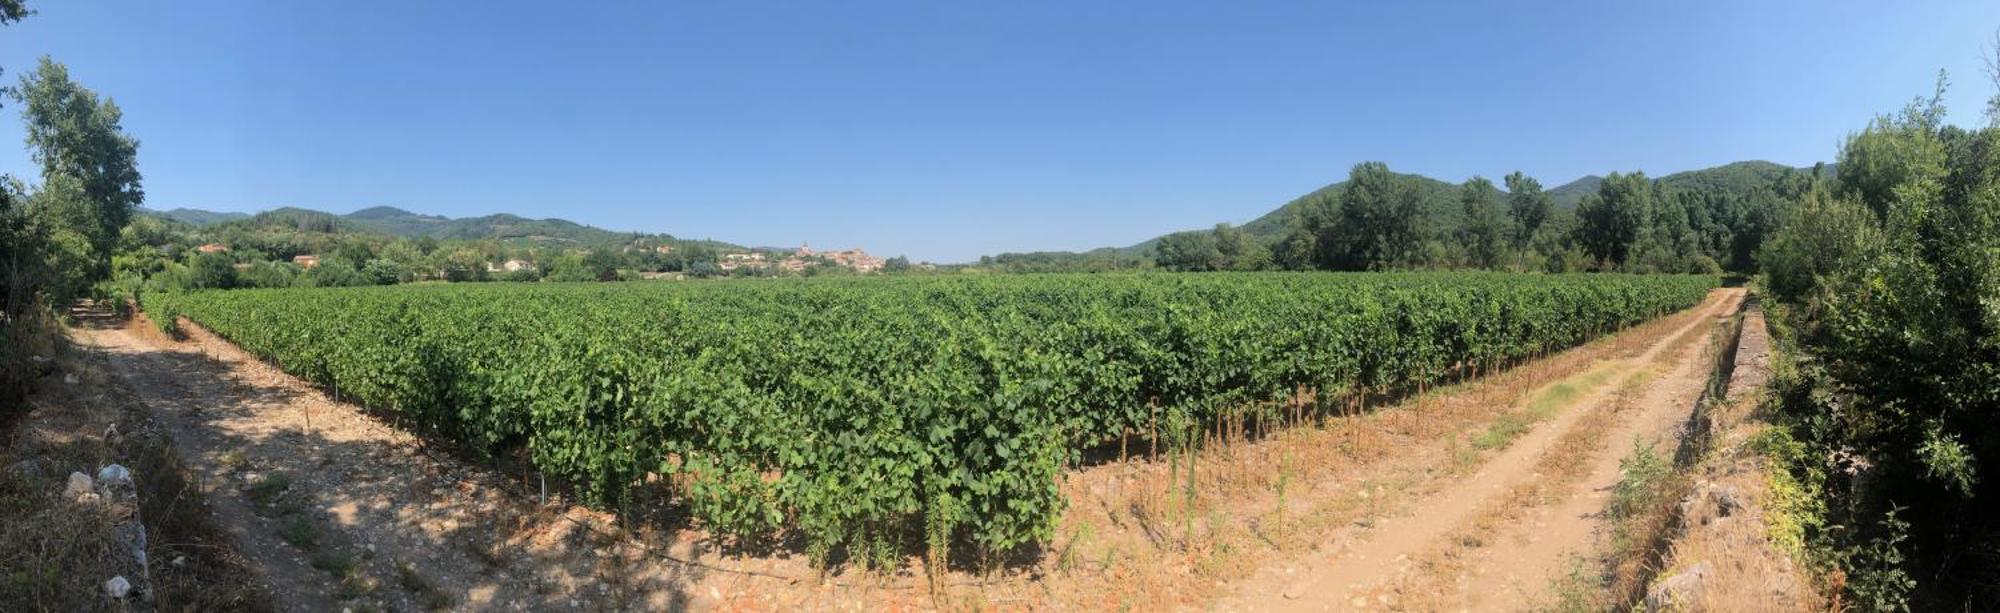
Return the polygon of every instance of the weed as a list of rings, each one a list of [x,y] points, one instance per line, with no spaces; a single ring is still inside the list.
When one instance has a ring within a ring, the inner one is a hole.
[[[312,550],[318,545],[321,534],[308,518],[298,514],[293,514],[288,517],[281,526],[278,531],[279,536],[288,543],[296,547],[307,550]]]
[[[417,570],[414,565],[408,562],[399,561],[395,565],[399,586],[417,597],[420,604],[431,611],[450,607],[455,599],[434,585]]]
[[[1635,439],[1632,451],[1620,461],[1621,479],[1614,489],[1609,511],[1613,518],[1621,519],[1631,517],[1643,512],[1658,501],[1666,478],[1672,471],[1665,458],[1642,440]]]
[[[241,468],[247,464],[247,457],[245,453],[240,450],[232,450],[221,455],[218,459],[219,465],[226,471],[233,472]]]
[[[291,482],[287,474],[281,473],[274,473],[265,476],[249,486],[245,491],[246,496],[259,505],[268,506],[274,502],[291,487]]]
[[[1592,577],[1581,561],[1572,560],[1569,572],[1556,580],[1549,591],[1554,600],[1541,610],[1568,613],[1577,613],[1606,610],[1601,601],[1602,586],[1600,581]]]

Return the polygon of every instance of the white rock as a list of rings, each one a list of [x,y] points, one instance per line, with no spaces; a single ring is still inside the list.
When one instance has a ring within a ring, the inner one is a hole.
[[[97,480],[104,486],[108,488],[123,488],[132,487],[133,482],[130,470],[118,464],[112,464],[102,467],[97,474]]]
[[[72,373],[66,373],[63,380],[65,384],[72,385],[79,383],[79,379]]]
[[[69,475],[63,495],[66,499],[81,500],[87,495],[94,497],[92,489],[92,481],[90,477],[79,472],[73,472]]]
[[[104,583],[104,590],[107,596],[116,599],[123,599],[129,595],[132,587],[129,581],[124,576],[115,576]]]

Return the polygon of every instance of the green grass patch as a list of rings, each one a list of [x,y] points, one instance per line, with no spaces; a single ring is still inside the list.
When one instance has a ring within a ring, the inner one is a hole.
[[[1604,385],[1615,373],[1615,369],[1610,367],[1599,367],[1540,389],[1532,395],[1524,411],[1503,415],[1490,426],[1473,437],[1470,446],[1477,451],[1487,451],[1506,447],[1530,429],[1533,424],[1552,418],[1558,411],[1586,393]]]
[[[318,545],[321,534],[311,521],[302,515],[292,515],[283,522],[278,531],[279,536],[288,543],[305,550],[312,550]]]
[[[291,487],[291,482],[287,474],[281,473],[274,473],[265,476],[250,485],[245,491],[246,496],[251,500],[261,506],[271,505],[281,495]]]

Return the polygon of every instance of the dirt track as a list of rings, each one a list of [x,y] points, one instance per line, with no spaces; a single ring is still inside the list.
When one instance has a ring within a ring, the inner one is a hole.
[[[1290,577],[1266,576],[1243,584],[1220,608],[1235,610],[1345,610],[1375,608],[1442,608],[1472,610],[1517,610],[1537,605],[1575,557],[1596,547],[1603,534],[1606,494],[1620,479],[1619,461],[1636,443],[1670,449],[1708,374],[1699,360],[1708,332],[1742,303],[1742,289],[1720,291],[1703,307],[1702,316],[1659,339],[1638,356],[1605,365],[1621,383],[1603,387],[1557,417],[1522,436],[1480,470],[1432,493],[1407,500],[1406,514],[1375,522],[1367,537],[1308,557],[1303,570]],[[1583,463],[1583,478],[1553,483],[1551,460],[1558,464]],[[1459,572],[1439,577],[1440,565]],[[1497,515],[1509,518],[1494,531]],[[1579,450],[1576,441],[1595,442]]]

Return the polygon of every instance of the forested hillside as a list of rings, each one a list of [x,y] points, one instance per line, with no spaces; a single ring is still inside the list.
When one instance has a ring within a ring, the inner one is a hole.
[[[1372,186],[1364,197],[1348,197],[1354,177],[1314,190],[1240,226],[1219,225],[1215,229],[1174,233],[1126,247],[1076,252],[1007,253],[982,259],[981,265],[1015,272],[1094,271],[1155,267],[1177,270],[1256,269],[1491,269],[1565,271],[1602,270],[1696,272],[1755,270],[1752,250],[1769,226],[1780,195],[1796,195],[1815,173],[1831,177],[1831,168],[1795,168],[1764,161],[1744,161],[1647,180],[1643,188],[1630,182],[1639,172],[1584,177],[1548,190],[1519,172],[1497,183],[1477,176],[1463,185],[1394,171],[1380,164],[1367,165]],[[1386,259],[1321,251],[1343,249],[1334,243],[1362,238],[1361,234],[1343,235],[1340,229],[1363,225],[1379,229],[1386,223],[1404,226],[1400,236],[1379,238],[1410,243],[1392,246],[1370,238],[1374,247],[1393,246],[1399,254]],[[1605,211],[1584,206],[1608,200],[1618,212],[1586,224],[1578,212]],[[1638,260],[1627,262],[1631,244],[1642,238]],[[1625,182],[1606,192],[1606,179],[1615,177]],[[1606,231],[1606,237],[1584,237],[1579,232]]]

